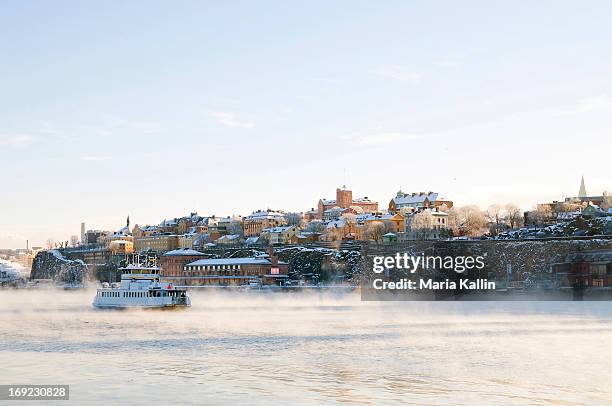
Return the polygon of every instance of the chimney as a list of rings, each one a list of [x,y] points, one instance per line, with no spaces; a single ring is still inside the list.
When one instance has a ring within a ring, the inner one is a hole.
[[[268,248],[268,253],[272,268],[273,267],[277,267],[278,265],[278,257],[275,255],[274,250],[272,245],[269,245]]]

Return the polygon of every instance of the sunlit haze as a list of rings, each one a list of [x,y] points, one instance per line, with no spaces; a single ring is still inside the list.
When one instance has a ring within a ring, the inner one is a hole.
[[[612,31],[610,2],[505,2],[430,2],[422,1],[352,2],[114,2],[40,2],[2,1],[0,13],[0,247],[13,248],[43,244],[48,237],[63,241],[78,233],[81,221],[93,229],[118,229],[129,214],[133,224],[154,224],[195,211],[202,215],[246,214],[268,208],[302,212],[316,206],[319,197],[334,198],[336,187],[346,184],[358,196],[368,196],[385,208],[400,187],[404,192],[437,191],[461,206],[514,203],[526,209],[540,202],[576,195],[583,175],[590,195],[609,190],[612,122]]]

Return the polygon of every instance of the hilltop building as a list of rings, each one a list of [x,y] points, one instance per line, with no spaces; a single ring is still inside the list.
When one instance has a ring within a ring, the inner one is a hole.
[[[342,188],[336,188],[336,199],[319,199],[316,218],[320,219],[336,217],[336,213],[325,213],[329,210],[342,212],[341,208],[345,210],[351,209],[354,213],[370,213],[378,211],[378,203],[371,200],[367,197],[357,198],[353,198],[352,191],[343,186]],[[313,217],[311,213],[307,217]]]
[[[298,235],[300,231],[297,226],[283,226],[279,227],[268,228],[263,230],[262,231],[261,235],[267,237],[270,244],[293,244],[298,242]]]
[[[264,211],[260,210],[249,215],[244,218],[243,223],[244,235],[247,237],[260,235],[263,229],[277,227],[286,225],[287,221],[284,213],[270,210]]]
[[[443,211],[445,211],[453,207],[453,201],[441,196],[439,193],[433,192],[404,193],[402,190],[399,190],[394,198],[389,202],[388,211],[392,213],[399,212],[403,208],[409,208],[418,211],[431,208],[437,208]]]
[[[590,203],[597,206],[600,206],[612,203],[612,199],[605,190],[602,195],[594,196],[589,196],[586,189],[584,177],[582,177],[580,186],[578,196],[565,198],[565,203],[576,204],[586,204]]]
[[[612,197],[605,190],[602,195],[594,196],[589,196],[586,189],[584,177],[581,178],[578,196],[567,197],[561,201],[555,201],[537,204],[536,208],[545,218],[543,223],[550,223],[568,221],[584,215],[593,217],[607,214],[607,210],[612,206]],[[526,224],[530,224],[534,222],[529,218],[531,211],[525,212]]]

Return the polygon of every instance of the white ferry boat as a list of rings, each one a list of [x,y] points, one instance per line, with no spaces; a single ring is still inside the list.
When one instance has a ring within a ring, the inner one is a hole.
[[[93,302],[93,306],[99,308],[156,308],[189,307],[191,304],[190,299],[185,289],[177,289],[172,284],[160,282],[159,271],[159,267],[147,267],[140,265],[130,265],[124,268],[120,268],[122,272],[121,283],[103,283],[101,288],[97,289],[96,296]]]

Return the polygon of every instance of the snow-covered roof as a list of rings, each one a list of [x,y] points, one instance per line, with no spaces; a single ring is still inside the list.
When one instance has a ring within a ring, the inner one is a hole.
[[[166,252],[161,256],[189,256],[206,255],[198,251],[188,248],[184,248],[182,249],[178,249]]]
[[[345,227],[346,223],[344,220],[345,219],[340,218],[342,219],[330,221],[327,225],[326,228],[330,229],[333,228],[340,228]]]
[[[266,228],[262,230],[262,232],[271,233],[281,233],[286,232],[296,227],[294,226],[280,226],[278,227]]]
[[[160,224],[161,227],[175,226],[177,225],[177,221],[174,219],[172,220],[163,220]]]
[[[250,237],[249,237],[245,240],[245,244],[254,244],[258,242],[259,238],[260,237],[254,236]]]
[[[371,221],[380,220],[384,221],[385,220],[389,220],[395,215],[391,214],[386,213],[388,214],[366,214],[358,216],[357,217],[358,220],[363,221]]]
[[[352,203],[356,204],[363,203],[372,203],[372,200],[367,197],[362,197],[360,198],[354,198],[352,199]],[[321,199],[321,202],[326,206],[335,205],[337,204],[337,200],[335,199]]]
[[[224,241],[231,240],[235,240],[240,238],[240,235],[236,234],[233,234],[229,235],[225,235],[220,237],[217,241]]]
[[[423,204],[427,198],[430,202],[434,202],[438,200],[442,201],[446,201],[446,199],[435,192],[430,192],[426,193],[422,192],[421,193],[403,194],[403,195],[399,193],[393,200],[397,206],[408,205],[416,205]]]
[[[122,244],[120,243],[127,244],[132,244],[132,241],[124,240],[114,240],[113,242],[112,240],[110,244]]]
[[[186,265],[187,266],[198,266],[221,265],[243,265],[247,264],[260,265],[268,265],[272,263],[268,258],[262,257],[245,257],[243,258],[227,258],[209,259],[205,259],[197,260]],[[285,262],[279,261],[278,264],[286,264]]]
[[[144,226],[142,227],[138,227],[143,231],[154,231],[158,230],[158,226]]]
[[[258,211],[256,212],[255,212],[250,215],[246,216],[246,220],[254,220],[275,219],[284,218],[284,214],[279,212],[269,211]]]

